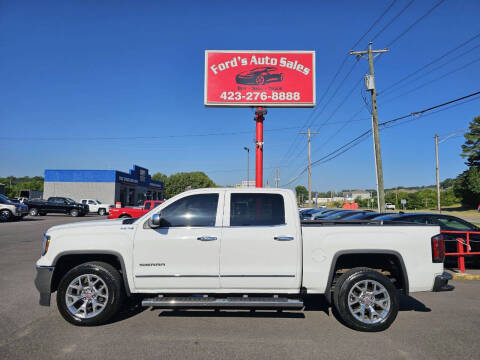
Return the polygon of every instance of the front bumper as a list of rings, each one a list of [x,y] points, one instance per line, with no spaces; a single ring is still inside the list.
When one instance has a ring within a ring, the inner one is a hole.
[[[37,272],[35,280],[35,285],[40,294],[39,304],[43,306],[50,306],[51,292],[51,282],[54,270],[54,266],[38,266],[37,264],[36,268]]]
[[[436,276],[434,283],[433,290],[431,291],[435,292],[446,291],[452,291],[454,288],[454,286],[448,284],[448,281],[452,279],[452,275],[446,272],[444,272],[440,275]]]

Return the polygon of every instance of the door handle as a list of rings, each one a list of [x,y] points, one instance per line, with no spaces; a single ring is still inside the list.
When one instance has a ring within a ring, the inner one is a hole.
[[[294,240],[294,237],[288,236],[276,236],[275,235],[274,240],[281,241],[290,241]]]
[[[202,241],[212,241],[217,240],[217,237],[207,236],[200,236],[202,237],[197,237],[197,240]]]

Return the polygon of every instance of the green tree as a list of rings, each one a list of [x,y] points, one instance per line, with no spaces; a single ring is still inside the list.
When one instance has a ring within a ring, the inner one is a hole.
[[[461,156],[468,160],[464,163],[470,167],[480,167],[480,116],[477,116],[470,122],[469,129],[464,135],[466,140],[464,145],[462,145],[462,152]]]
[[[167,199],[172,197],[180,193],[190,189],[201,188],[216,187],[216,184],[203,172],[196,171],[198,172],[183,172],[170,175],[167,180],[165,184],[165,196]]]
[[[301,201],[303,198],[303,201],[308,200],[308,191],[305,186],[299,185],[295,187],[295,191],[298,199],[299,197]]]
[[[454,184],[453,190],[455,195],[456,196],[461,199],[461,202],[463,206],[471,208],[476,208],[480,203],[480,169],[477,167],[472,167],[458,176]]]
[[[164,184],[165,185],[168,179],[168,176],[162,173],[158,172],[154,174],[153,173],[152,178],[151,176],[152,180],[159,181],[163,182]]]

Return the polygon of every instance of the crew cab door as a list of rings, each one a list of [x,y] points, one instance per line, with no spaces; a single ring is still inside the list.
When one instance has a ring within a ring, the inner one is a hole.
[[[231,191],[226,192],[225,220],[226,226],[223,231],[220,258],[220,277],[222,289],[240,289],[261,291],[266,290],[289,289],[299,291],[301,276],[300,245],[301,237],[298,214],[296,210],[286,205],[294,203],[294,199],[285,199],[285,193],[262,191],[263,192]]]
[[[219,288],[219,254],[222,231],[222,217],[224,202],[224,191],[207,192],[199,190],[199,193],[189,193],[167,202],[150,213],[147,219],[140,219],[143,223],[138,225],[134,243],[134,267],[135,285],[137,289],[177,291],[182,292]],[[161,214],[162,220],[161,226],[157,228],[149,228],[148,219],[155,213]]]

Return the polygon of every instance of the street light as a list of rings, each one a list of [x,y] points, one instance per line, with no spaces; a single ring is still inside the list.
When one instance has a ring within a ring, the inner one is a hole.
[[[249,153],[250,149],[247,147],[243,147],[245,148],[243,149],[247,151],[247,187],[249,187]]]
[[[465,132],[465,130],[462,130],[455,132],[448,135],[443,138],[443,139],[439,140],[439,138],[437,134],[435,134],[435,146],[436,168],[436,176],[437,196],[437,210],[441,213],[440,189],[439,170],[439,164],[438,149],[438,145],[444,142],[454,136]]]

